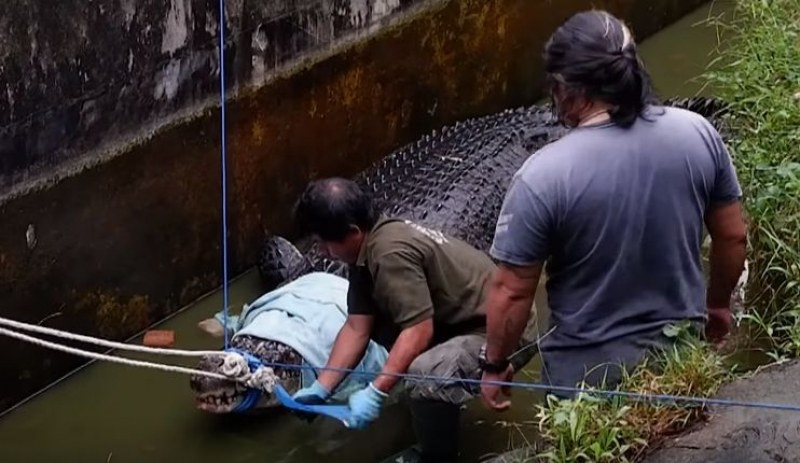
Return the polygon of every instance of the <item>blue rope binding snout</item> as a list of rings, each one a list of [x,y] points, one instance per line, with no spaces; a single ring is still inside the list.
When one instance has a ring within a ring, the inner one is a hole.
[[[318,414],[330,417],[341,422],[347,427],[351,414],[348,406],[339,404],[311,405],[303,404],[295,401],[281,385],[276,383],[274,393],[279,402],[285,407],[293,410]],[[248,388],[244,397],[234,408],[231,412],[238,413],[242,413],[250,410],[256,406],[262,397],[263,391],[255,388]],[[248,352],[239,349],[228,347],[225,351],[242,355],[247,362],[249,371],[252,373],[265,366],[261,360]]]
[[[295,401],[282,386],[276,384],[274,393],[283,406],[292,410],[321,415],[337,420],[349,428],[352,415],[348,405],[335,404],[313,405],[305,404]]]
[[[255,407],[261,399],[263,393],[260,389],[252,388],[248,388],[244,397],[231,412],[240,413],[248,411]],[[264,366],[260,359],[259,359],[248,352],[238,349],[229,347],[224,350],[228,352],[236,353],[243,356],[247,362],[249,370],[252,373]]]

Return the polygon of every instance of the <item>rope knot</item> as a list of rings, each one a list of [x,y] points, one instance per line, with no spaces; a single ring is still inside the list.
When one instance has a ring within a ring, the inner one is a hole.
[[[237,353],[231,352],[224,356],[224,358],[221,370],[224,375],[233,378],[239,378],[250,374],[250,369],[247,360],[241,355]]]
[[[233,380],[244,383],[247,387],[264,391],[271,393],[277,383],[278,379],[272,368],[264,366],[260,360],[249,353],[240,351],[230,348],[224,358],[221,370],[224,375],[229,377]]]
[[[262,366],[251,373],[245,383],[246,386],[272,393],[277,382],[277,377],[272,368]]]

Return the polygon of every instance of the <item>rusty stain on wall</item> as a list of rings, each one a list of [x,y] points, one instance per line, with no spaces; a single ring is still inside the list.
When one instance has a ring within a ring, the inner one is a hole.
[[[124,298],[119,295],[106,292],[102,290],[96,290],[79,296],[73,294],[72,310],[89,318],[100,336],[107,339],[117,339],[124,338],[130,335],[130,327],[134,326],[143,327],[151,324],[150,314],[154,311],[147,295],[134,295],[129,298]]]
[[[228,106],[230,269],[233,276],[251,266],[266,231],[293,236],[287,221],[291,203],[310,177],[351,174],[424,133],[458,120],[536,101],[540,96],[540,46],[555,27],[575,10],[606,4],[630,21],[639,40],[702,3],[698,0],[615,1],[448,0],[419,13],[411,21],[387,26],[383,31],[316,63],[277,77],[264,87],[245,89]],[[0,204],[0,315],[36,323],[61,309],[64,315],[47,319],[45,325],[94,335],[105,333],[122,340],[220,284],[220,208],[219,111],[211,106],[196,112],[191,120],[168,127],[119,155],[77,175],[61,179],[50,187]],[[23,379],[7,382],[0,396],[0,410],[80,364],[83,360],[0,337],[4,377]],[[35,224],[37,244],[32,250],[26,246],[25,233],[30,223]],[[196,35],[199,25],[197,1],[192,3]],[[363,22],[358,11],[336,13]],[[214,32],[210,19],[202,19],[203,30]],[[136,22],[129,5],[124,17]],[[166,41],[171,48],[180,40]]]

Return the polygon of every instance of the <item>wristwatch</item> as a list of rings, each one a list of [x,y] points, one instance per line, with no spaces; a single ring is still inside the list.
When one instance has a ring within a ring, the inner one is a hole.
[[[480,350],[479,357],[479,366],[481,370],[487,373],[494,374],[502,373],[506,371],[510,363],[509,359],[505,359],[499,362],[495,362],[491,363],[487,361],[486,354],[486,344],[483,344]]]

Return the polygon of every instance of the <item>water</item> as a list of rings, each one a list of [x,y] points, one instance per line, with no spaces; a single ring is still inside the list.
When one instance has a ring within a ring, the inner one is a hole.
[[[86,462],[174,462],[183,460],[198,462],[309,462],[321,458],[355,463],[379,461],[413,442],[407,411],[397,407],[387,409],[375,425],[364,431],[346,431],[336,423],[320,420],[309,426],[278,411],[272,416],[250,417],[236,416],[221,417],[207,415],[195,409],[186,376],[108,364],[96,364],[85,369],[0,420],[0,460],[14,462],[47,463],[64,460]],[[732,2],[728,1],[701,8],[642,44],[642,52],[661,95],[692,96],[702,89],[702,83],[693,80],[711,59],[710,53],[717,43],[716,32],[711,28],[691,26],[709,15],[729,11]],[[510,445],[518,446],[534,435],[533,426],[518,425],[536,419],[531,405],[540,399],[537,393],[515,390],[513,410],[502,414],[489,413],[477,400],[464,415],[463,440],[464,461],[476,461],[482,456],[507,450]],[[196,324],[221,308],[221,295],[217,292],[164,323],[160,328],[176,330],[176,347],[188,349],[215,349],[221,343],[201,333]],[[236,310],[262,293],[257,273],[249,272],[231,284],[230,303]],[[519,380],[537,380],[538,362],[532,362],[527,371],[520,372]],[[536,303],[544,308],[544,291],[540,288]],[[176,363],[191,366],[193,361],[170,359]]]

